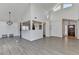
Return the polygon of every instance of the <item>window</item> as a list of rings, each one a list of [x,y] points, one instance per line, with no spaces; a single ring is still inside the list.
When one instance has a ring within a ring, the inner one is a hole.
[[[53,9],[53,11],[57,11],[61,9],[61,4],[57,4]]]
[[[63,3],[63,8],[73,7],[72,6],[72,4],[68,3],[64,4]]]

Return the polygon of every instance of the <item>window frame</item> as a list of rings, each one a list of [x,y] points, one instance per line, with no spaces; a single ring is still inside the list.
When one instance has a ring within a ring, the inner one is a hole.
[[[73,4],[71,3],[64,3],[63,5],[63,9],[69,8],[73,6]]]

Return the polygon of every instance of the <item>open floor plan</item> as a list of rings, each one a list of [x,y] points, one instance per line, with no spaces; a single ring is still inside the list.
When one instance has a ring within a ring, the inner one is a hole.
[[[79,55],[79,3],[0,3],[0,55]]]

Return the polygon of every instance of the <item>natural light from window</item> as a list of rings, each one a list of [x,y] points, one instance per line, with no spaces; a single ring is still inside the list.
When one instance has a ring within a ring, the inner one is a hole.
[[[63,4],[63,8],[73,7],[72,6],[72,4],[70,3],[65,3],[67,4]]]
[[[57,11],[61,9],[61,4],[57,4],[53,9],[53,11]]]

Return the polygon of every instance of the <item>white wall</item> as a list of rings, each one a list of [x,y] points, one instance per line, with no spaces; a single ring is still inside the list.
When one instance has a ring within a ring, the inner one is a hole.
[[[77,37],[79,40],[79,21],[78,19],[77,26]]]
[[[37,4],[31,4],[31,19],[34,20],[36,16],[38,20],[47,20],[46,14],[45,11],[44,11],[37,6]]]
[[[14,36],[19,36],[19,28],[17,23],[12,23],[14,24],[10,26],[5,23],[7,22],[1,22],[0,20],[0,39],[2,36],[2,34],[14,34]]]
[[[43,38],[43,30],[31,30],[31,39],[30,40],[32,41]]]
[[[46,21],[46,37],[50,37],[50,22],[48,21]]]
[[[22,31],[22,38],[23,38],[27,40],[31,41],[31,33],[28,29],[28,31]]]
[[[46,12],[41,9],[37,6],[37,4],[32,3],[31,5],[30,3],[27,9],[27,11],[25,11],[25,14],[22,20],[24,21],[25,20],[34,20],[36,16],[37,18],[37,20],[47,20],[47,16]]]
[[[23,38],[30,41],[39,40],[37,39],[43,38],[43,31],[41,30],[30,30],[26,31],[22,31],[22,38]]]
[[[24,21],[27,20],[34,20],[42,22],[46,22],[46,35],[47,37],[50,36],[49,31],[49,22],[47,20],[47,16],[46,12],[45,14],[43,10],[39,9],[37,5],[33,4],[31,4],[29,10],[28,9],[28,14],[25,15],[23,19]],[[28,31],[22,31],[22,37],[26,39],[31,41],[36,40],[42,38],[43,38],[43,30],[30,30]],[[37,19],[34,18],[37,17]]]
[[[22,31],[22,38],[26,39],[30,41],[39,40],[37,39],[43,38],[43,27],[42,30],[36,29],[37,30],[32,30]],[[49,37],[50,36],[49,29],[49,22],[48,21],[44,21],[40,20],[39,22],[46,22],[46,37]],[[42,23],[42,25],[43,25],[43,24]]]
[[[23,14],[26,14],[22,17],[21,21],[24,21],[31,20],[31,5],[30,3],[27,9],[28,10],[24,12],[26,13]]]
[[[78,13],[79,13],[78,7],[77,7],[73,5],[73,7],[68,8],[60,10],[61,11],[53,12],[51,14],[51,19],[50,17],[51,25],[52,28],[51,29],[51,36],[63,37],[62,36],[62,19],[67,19],[78,20],[78,15],[79,17]]]
[[[58,18],[55,19],[55,15],[53,18],[56,20],[52,20],[51,23],[51,36],[63,37],[62,36],[62,21],[61,20],[57,20]]]

